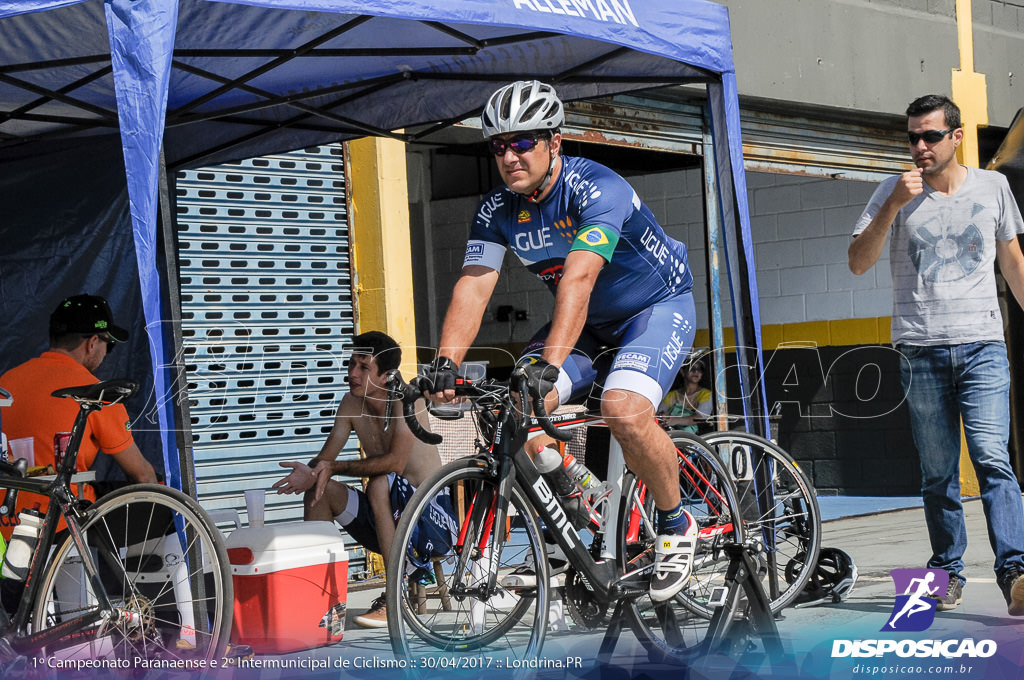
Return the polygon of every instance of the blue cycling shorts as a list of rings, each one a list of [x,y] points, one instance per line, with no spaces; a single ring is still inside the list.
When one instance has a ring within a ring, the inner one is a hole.
[[[692,346],[696,328],[696,313],[692,293],[687,292],[646,309],[623,322],[598,326],[586,324],[570,355],[562,365],[556,386],[560,404],[578,402],[609,389],[621,389],[639,394],[647,398],[655,409],[671,386]],[[531,340],[520,359],[539,358],[543,351],[550,328],[548,323]]]
[[[431,500],[428,509],[414,528],[408,549],[410,560],[419,567],[427,567],[431,558],[444,556],[452,549],[458,532],[458,526],[450,495],[447,488]],[[362,490],[349,486],[350,502],[342,517],[352,517],[341,525],[353,539],[370,551],[380,553],[375,521],[368,498]],[[415,489],[404,477],[391,473],[389,477],[391,505],[395,522],[399,520]]]

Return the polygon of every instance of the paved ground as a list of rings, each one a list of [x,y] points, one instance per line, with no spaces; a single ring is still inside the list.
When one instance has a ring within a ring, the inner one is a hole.
[[[859,580],[850,600],[841,604],[788,610],[777,626],[786,650],[785,658],[771,663],[756,644],[730,659],[707,660],[699,673],[695,671],[687,676],[711,680],[722,678],[851,678],[864,676],[892,678],[943,677],[971,679],[1024,678],[1024,637],[1024,619],[1008,618],[1003,598],[996,585],[980,500],[965,503],[971,542],[966,557],[968,582],[962,606],[951,612],[940,612],[929,630],[913,633],[879,633],[893,611],[895,593],[890,569],[922,566],[930,555],[922,510],[915,508],[829,521],[824,524],[824,545],[842,548],[854,558],[859,570]],[[601,635],[571,633],[549,634],[544,653],[554,658],[579,655],[584,660],[583,669],[541,673],[538,677],[634,678],[687,677],[681,669],[652,666],[630,632],[624,632],[609,663],[600,666],[594,661]],[[929,639],[994,640],[998,651],[989,658],[903,658],[894,653],[868,658],[831,658],[835,640],[856,640],[881,638],[915,641]],[[349,594],[347,628],[342,642],[322,649],[298,653],[282,658],[352,659],[393,659],[385,630],[361,629],[351,621],[382,591],[377,583],[356,584]],[[374,669],[369,677],[399,677],[400,673]],[[333,672],[333,677],[345,677],[344,673]],[[352,678],[368,676],[353,672]],[[466,677],[479,677],[479,671]]]

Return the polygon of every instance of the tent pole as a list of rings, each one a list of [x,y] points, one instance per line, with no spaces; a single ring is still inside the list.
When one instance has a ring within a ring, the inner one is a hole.
[[[167,297],[165,308],[170,316],[171,355],[168,371],[172,386],[170,392],[175,425],[175,436],[181,481],[181,490],[193,498],[197,498],[197,492],[192,443],[191,421],[188,400],[187,382],[185,374],[178,264],[174,196],[166,165],[164,152],[162,148],[159,157],[158,195],[161,235],[165,261],[165,289]]]
[[[728,430],[727,396],[725,365],[725,346],[722,313],[720,270],[721,238],[719,229],[720,217],[718,210],[718,183],[713,151],[713,140],[709,125],[709,112],[705,105],[702,138],[702,168],[705,220],[707,289],[709,326],[711,338],[711,360],[709,368],[712,373],[712,384],[715,396],[714,403],[718,420],[716,430]]]

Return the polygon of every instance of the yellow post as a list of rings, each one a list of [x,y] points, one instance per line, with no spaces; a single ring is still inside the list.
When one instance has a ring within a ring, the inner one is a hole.
[[[369,137],[347,142],[351,246],[355,286],[357,325],[358,331],[378,330],[390,334],[403,349],[402,373],[407,377],[415,375],[416,343],[405,144],[395,139]]]
[[[964,137],[957,153],[959,162],[975,168],[979,166],[978,141],[978,128],[988,124],[987,103],[987,89],[985,75],[974,72],[972,1],[968,0],[956,0],[956,16],[960,62],[960,68],[952,70],[951,86],[953,99],[961,109]],[[961,465],[960,469],[961,495],[966,496],[980,496],[980,488],[975,471],[967,453],[966,442],[961,424]]]
[[[973,167],[978,167],[979,163],[977,128],[988,125],[987,103],[987,88],[985,75],[974,72],[972,1],[968,0],[956,0],[956,13],[960,68],[952,70],[951,88],[953,99],[961,109],[964,134],[963,142],[958,149],[958,158],[961,163]]]

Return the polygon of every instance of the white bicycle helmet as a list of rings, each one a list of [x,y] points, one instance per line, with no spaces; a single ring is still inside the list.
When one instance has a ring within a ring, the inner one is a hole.
[[[824,603],[840,603],[848,598],[853,589],[858,577],[858,570],[852,558],[845,552],[837,548],[821,548],[818,560],[810,579],[804,589],[794,601],[796,607],[801,608]]]
[[[555,130],[565,123],[563,105],[552,86],[535,80],[514,82],[501,88],[492,94],[484,108],[481,117],[482,130],[485,139],[504,134],[540,130]]]

